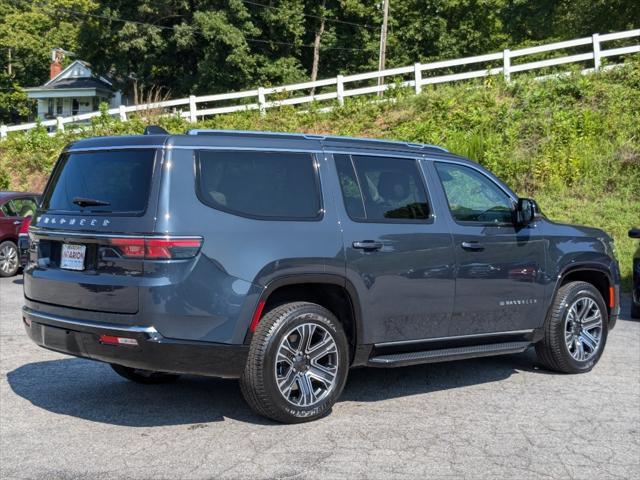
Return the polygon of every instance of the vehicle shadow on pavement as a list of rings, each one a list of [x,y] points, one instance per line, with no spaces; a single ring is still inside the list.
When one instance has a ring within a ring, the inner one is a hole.
[[[15,393],[38,407],[54,413],[76,417],[91,421],[124,426],[142,427],[199,424],[221,421],[228,418],[255,424],[272,425],[276,424],[253,413],[242,398],[237,381],[202,377],[186,376],[175,383],[160,385],[143,385],[125,380],[114,373],[108,365],[81,359],[62,359],[26,364],[8,373],[8,383]],[[340,401],[357,401],[372,402],[399,397],[501,381],[521,371],[535,371],[535,355],[530,351],[521,354],[446,363],[441,363],[394,369],[365,368],[352,370]],[[539,373],[552,373],[540,369]]]

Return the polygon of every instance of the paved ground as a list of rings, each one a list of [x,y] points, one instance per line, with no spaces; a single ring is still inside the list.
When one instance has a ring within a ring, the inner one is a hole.
[[[26,338],[20,321],[21,277],[0,280],[0,478],[51,479],[161,478],[174,479],[207,478],[565,478],[640,478],[640,322],[630,321],[626,313],[613,333],[600,364],[590,374],[574,376],[556,375],[536,368],[533,353],[393,370],[363,369],[352,371],[344,395],[329,417],[314,423],[294,426],[277,425],[254,415],[245,404],[235,381],[188,377],[170,386],[143,386],[127,382],[114,374],[107,365],[62,356],[36,347]]]

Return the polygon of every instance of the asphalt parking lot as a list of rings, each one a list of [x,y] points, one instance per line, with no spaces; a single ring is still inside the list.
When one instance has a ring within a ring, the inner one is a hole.
[[[309,478],[640,478],[640,322],[629,320],[628,307],[611,336],[601,362],[591,373],[577,376],[557,375],[537,368],[533,353],[391,370],[362,369],[351,371],[345,392],[330,416],[314,423],[290,426],[275,424],[253,414],[245,404],[236,381],[186,377],[172,385],[142,386],[122,380],[106,365],[49,352],[30,343],[21,324],[22,278],[0,279],[0,475],[2,479],[89,479],[134,478],[138,479]]]

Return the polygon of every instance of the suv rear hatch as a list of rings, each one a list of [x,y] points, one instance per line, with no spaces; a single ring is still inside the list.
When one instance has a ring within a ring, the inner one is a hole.
[[[144,239],[154,230],[159,185],[162,150],[151,148],[122,149],[67,152],[60,157],[51,176],[31,230],[30,262],[25,274],[25,296],[31,300],[54,305],[101,312],[133,314],[139,310],[138,290],[144,271],[144,265],[149,241]]]

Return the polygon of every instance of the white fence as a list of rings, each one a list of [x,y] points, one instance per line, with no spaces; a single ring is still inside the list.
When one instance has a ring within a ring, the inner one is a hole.
[[[507,49],[501,52],[424,64],[419,63],[409,66],[344,76],[340,75],[334,78],[275,87],[260,87],[246,91],[191,97],[154,103],[121,107],[108,110],[109,115],[118,116],[123,121],[127,121],[128,114],[153,110],[170,110],[193,123],[200,117],[247,110],[258,110],[263,113],[268,108],[331,100],[335,100],[342,106],[346,97],[378,93],[397,86],[412,87],[420,94],[422,86],[502,74],[506,81],[510,81],[513,73],[536,70],[560,65],[593,61],[593,66],[582,71],[600,71],[603,58],[623,56],[640,52],[640,44],[604,49],[602,44],[613,41],[640,37],[640,29],[606,34],[594,34],[589,37],[515,50]],[[97,111],[79,115],[42,121],[40,125],[64,131],[65,125],[84,122],[102,114]],[[590,45],[590,51],[516,64],[517,60],[547,52],[564,50]],[[0,125],[0,138],[5,138],[9,132],[22,131],[35,128],[38,123],[27,123],[18,125]],[[484,64],[486,68],[458,73],[437,74],[437,70],[476,64]],[[367,86],[357,86],[367,81],[386,77],[405,78],[398,83]],[[314,89],[325,89],[330,86],[330,91],[287,98],[283,98],[291,93]],[[251,103],[229,104],[229,100],[256,99]],[[225,102],[224,106],[198,108],[219,102]],[[347,85],[355,83],[357,88],[347,89]],[[268,96],[276,95],[281,98],[269,100]]]

